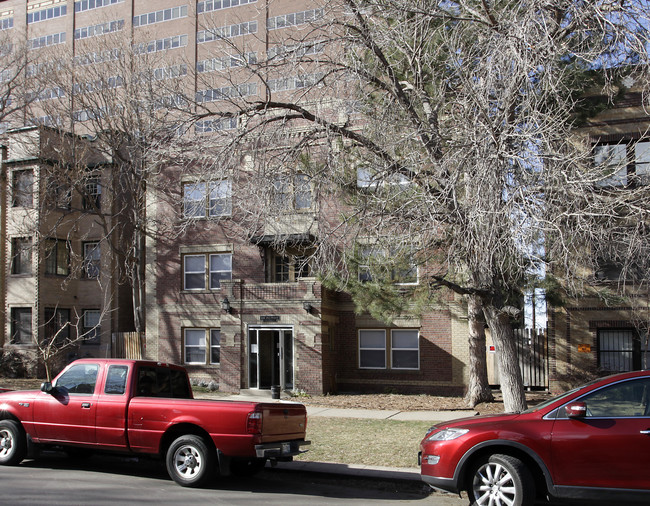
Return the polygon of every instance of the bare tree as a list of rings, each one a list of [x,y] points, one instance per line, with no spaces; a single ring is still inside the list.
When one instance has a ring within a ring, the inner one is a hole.
[[[462,0],[447,2],[376,0],[343,0],[322,5],[294,19],[290,30],[270,31],[264,47],[265,57],[252,61],[243,48],[222,37],[223,50],[239,56],[240,66],[230,75],[233,83],[258,83],[257,94],[239,86],[220,101],[203,99],[196,105],[196,121],[226,121],[236,116],[240,122],[224,151],[248,153],[258,174],[306,173],[325,202],[344,202],[335,221],[322,220],[318,225],[319,249],[313,254],[324,277],[333,272],[340,285],[349,289],[358,281],[359,256],[351,253],[363,240],[384,252],[383,271],[415,259],[431,289],[445,288],[470,297],[480,307],[495,342],[506,410],[519,411],[526,405],[511,323],[519,318],[522,289],[542,264],[576,287],[585,259],[584,250],[594,250],[594,240],[612,236],[607,216],[619,216],[614,197],[605,195],[597,183],[605,176],[594,171],[590,143],[575,141],[575,127],[591,112],[583,96],[591,86],[607,93],[630,63],[638,66],[641,85],[646,87],[648,6],[642,2],[586,1],[549,2],[542,0],[523,3]],[[258,204],[273,191],[256,189],[250,184],[250,194],[260,195],[255,207],[245,210],[255,222],[282,236],[277,210]],[[529,248],[542,238],[543,249]]]
[[[92,148],[104,158],[107,170],[98,165],[95,170],[62,171],[66,185],[82,195],[85,208],[81,210],[84,217],[92,215],[94,226],[100,227],[111,253],[121,263],[117,275],[120,283],[129,286],[132,294],[133,330],[144,332],[145,268],[145,243],[147,236],[166,236],[183,232],[177,226],[176,215],[168,216],[149,212],[148,205],[168,201],[175,208],[180,208],[181,190],[180,185],[163,174],[163,166],[172,173],[175,166],[186,166],[188,172],[197,171],[201,166],[200,159],[189,152],[196,147],[184,141],[186,113],[189,103],[186,99],[188,75],[187,65],[181,60],[173,63],[150,50],[149,44],[133,43],[130,38],[120,32],[91,40],[73,57],[59,57],[57,66],[41,75],[41,87],[58,90],[57,97],[37,103],[45,117],[54,119],[63,131],[75,132],[84,143],[91,139]],[[79,157],[80,153],[72,151],[72,155]]]

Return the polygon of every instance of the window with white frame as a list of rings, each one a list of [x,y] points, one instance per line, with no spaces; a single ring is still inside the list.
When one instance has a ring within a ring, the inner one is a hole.
[[[210,290],[220,289],[221,285],[221,281],[232,279],[232,254],[209,254],[209,261]]]
[[[220,343],[221,337],[219,329],[193,328],[186,328],[184,331],[184,364],[219,364],[220,360]]]
[[[419,369],[419,332],[416,330],[398,330],[391,330],[391,369],[408,369],[415,370]]]
[[[214,254],[186,254],[183,258],[183,264],[184,290],[205,290],[207,286],[211,290],[221,289],[221,281],[232,279],[232,253],[216,253]]]
[[[386,369],[386,330],[359,330],[359,368],[364,369]]]
[[[100,329],[101,311],[97,310],[84,310],[83,315],[83,325],[82,332],[84,337],[85,343],[92,344],[99,343],[100,339]]]
[[[416,370],[419,370],[419,331],[414,329],[393,329],[389,332],[385,329],[364,329],[359,331],[359,369],[366,369]],[[390,361],[386,360],[390,355]]]
[[[221,335],[219,329],[210,329],[210,364],[220,364],[220,347]]]
[[[205,255],[185,255],[183,260],[184,274],[184,290],[204,290],[206,286],[206,264]]]

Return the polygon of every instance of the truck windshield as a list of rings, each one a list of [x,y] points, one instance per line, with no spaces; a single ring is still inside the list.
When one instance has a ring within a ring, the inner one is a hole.
[[[180,370],[151,366],[142,366],[138,369],[136,395],[140,396],[174,398],[191,398],[190,388],[189,387],[186,374]]]

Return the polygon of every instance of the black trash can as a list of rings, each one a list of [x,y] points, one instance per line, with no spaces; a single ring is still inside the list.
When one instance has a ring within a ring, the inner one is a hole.
[[[276,385],[271,387],[271,393],[272,399],[280,399],[280,395],[281,391],[280,390],[280,386],[279,386]]]

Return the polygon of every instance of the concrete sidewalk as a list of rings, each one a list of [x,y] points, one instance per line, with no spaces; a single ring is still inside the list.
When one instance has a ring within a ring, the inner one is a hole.
[[[427,421],[436,422],[447,421],[455,419],[476,416],[478,412],[471,410],[431,411],[410,411],[388,410],[355,409],[345,408],[331,408],[312,406],[306,406],[308,417],[315,417],[352,418],[378,419],[385,419],[407,421]]]

